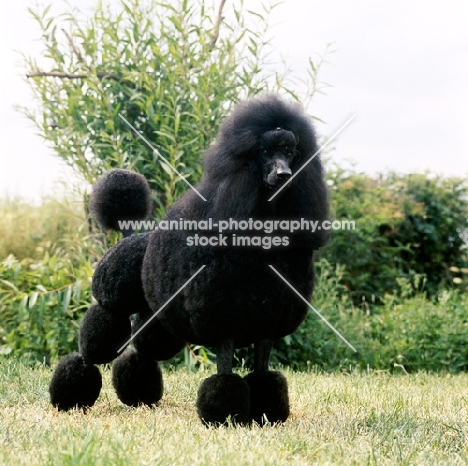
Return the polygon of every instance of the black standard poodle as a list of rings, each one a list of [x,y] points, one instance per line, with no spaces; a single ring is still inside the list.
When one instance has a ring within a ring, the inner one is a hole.
[[[269,370],[269,358],[273,342],[295,331],[306,316],[309,308],[269,266],[273,267],[307,300],[311,299],[314,281],[313,254],[327,242],[327,232],[321,228],[286,230],[291,223],[321,222],[328,218],[328,197],[313,126],[299,104],[287,102],[275,95],[266,94],[239,104],[221,126],[217,140],[204,154],[204,177],[195,190],[190,189],[167,211],[165,226],[148,233],[129,235],[109,250],[98,265],[93,278],[92,291],[98,303],[90,307],[80,327],[79,352],[68,355],[59,362],[49,388],[52,404],[62,410],[93,405],[101,390],[101,375],[96,365],[114,361],[112,375],[113,385],[121,401],[127,405],[156,404],[162,396],[163,383],[158,361],[170,359],[188,342],[217,348],[217,373],[206,379],[199,388],[196,405],[199,417],[204,423],[222,424],[229,418],[241,424],[285,421],[290,413],[286,378],[279,372]],[[116,169],[108,172],[96,183],[91,198],[91,210],[104,229],[117,229],[118,220],[144,219],[150,212],[150,192],[145,177],[126,170]],[[254,344],[254,370],[243,378],[232,371],[234,348]],[[131,337],[133,347],[118,354]]]

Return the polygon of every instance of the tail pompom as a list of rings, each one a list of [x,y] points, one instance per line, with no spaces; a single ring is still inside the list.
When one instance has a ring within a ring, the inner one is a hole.
[[[142,175],[132,171],[123,169],[111,169],[102,175],[97,181],[94,186],[91,194],[89,207],[94,219],[98,222],[99,226],[105,230],[113,230],[120,231],[119,225],[119,221],[142,220],[150,216],[152,208],[151,192],[146,178]]]

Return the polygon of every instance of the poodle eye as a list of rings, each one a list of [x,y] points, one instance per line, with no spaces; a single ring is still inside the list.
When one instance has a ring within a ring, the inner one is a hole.
[[[293,155],[292,151],[291,153],[290,151],[287,155],[290,157],[294,156]]]
[[[265,149],[263,149],[262,153],[265,154],[267,154],[267,150]]]

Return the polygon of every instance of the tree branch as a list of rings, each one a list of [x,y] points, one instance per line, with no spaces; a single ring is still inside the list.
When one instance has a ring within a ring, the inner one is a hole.
[[[88,79],[91,73],[84,73],[76,74],[64,72],[54,72],[36,71],[38,72],[33,72],[26,74],[26,78],[47,77],[56,77],[66,79]],[[96,72],[97,77],[102,78],[106,78],[113,79],[118,81],[122,79],[121,76],[113,73],[105,72]]]
[[[74,74],[76,73],[58,72],[49,72],[41,71],[33,72],[26,74],[26,78],[47,77],[56,77],[64,79],[87,79],[92,72],[90,68],[87,64],[83,56],[73,42],[72,38],[64,28],[62,31],[66,37],[69,44],[73,52],[81,63],[86,66],[90,73],[82,73]],[[95,72],[96,76],[99,78],[106,78],[113,79],[118,81],[122,79],[121,76],[114,73],[104,72]]]
[[[80,62],[86,66],[88,68],[87,64],[85,60],[78,49],[76,47],[73,42],[71,37],[64,28],[62,31],[66,37],[72,50],[75,54]]]
[[[226,1],[227,0],[221,0],[215,25],[212,39],[210,43],[210,49],[211,51],[214,47],[217,41],[219,36],[220,28],[221,23],[224,18],[222,15],[223,9],[225,5]]]

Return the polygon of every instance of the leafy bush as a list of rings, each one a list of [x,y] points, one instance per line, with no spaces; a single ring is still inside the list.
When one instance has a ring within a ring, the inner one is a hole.
[[[468,187],[465,179],[434,177],[428,174],[399,175],[392,172],[377,178],[340,168],[329,171],[328,180],[331,190],[332,211],[334,218],[354,220],[357,229],[333,231],[330,243],[320,252],[320,256],[327,259],[331,264],[345,265],[341,283],[349,290],[354,303],[365,306],[375,303],[382,303],[383,297],[398,288],[397,281],[401,278],[411,279],[416,273],[426,277],[425,290],[434,296],[441,285],[467,289],[466,275],[462,272],[468,269],[468,255],[464,245],[468,228]]]
[[[316,306],[327,319],[358,351],[354,354],[315,314],[310,313],[297,332],[278,343],[274,355],[274,361],[300,369],[305,369],[316,366],[326,370],[349,370],[353,368],[411,372],[419,370],[456,372],[468,370],[468,295],[455,290],[441,291],[434,302],[428,299],[425,293],[420,290],[424,287],[423,280],[417,275],[412,283],[404,279],[399,279],[399,291],[384,297],[382,305],[365,312],[351,304],[349,300],[339,292],[334,296],[333,288],[323,288],[323,281],[334,274],[327,263],[322,262],[319,266],[320,270]],[[335,277],[340,280],[340,272]]]
[[[323,259],[317,263],[317,284],[313,304],[331,324],[357,348],[358,352],[354,353],[311,311],[297,332],[276,343],[272,356],[272,364],[284,364],[300,370],[318,367],[327,370],[347,370],[354,367],[365,369],[408,371],[422,370],[456,372],[468,369],[468,296],[455,290],[439,292],[436,301],[430,301],[422,290],[424,283],[419,277],[412,282],[402,279],[398,280],[399,292],[383,296],[382,305],[370,308],[365,312],[353,305],[349,295],[340,283],[344,272],[342,266],[334,267]],[[11,256],[0,263],[0,353],[24,359],[51,362],[78,348],[78,327],[84,314],[92,301],[90,286],[94,265],[103,252],[99,243],[90,238],[84,238],[65,251],[55,250],[53,257],[46,252],[41,260],[24,259],[20,262]],[[167,363],[171,366],[212,364],[215,357],[211,349],[193,346]],[[253,356],[252,348],[237,350],[236,356],[240,364],[251,365]]]
[[[436,292],[440,284],[445,285],[466,285],[465,277],[461,269],[468,271],[468,256],[466,246],[468,227],[468,185],[466,180],[455,178],[444,178],[440,176],[430,178],[425,175],[416,174],[403,177],[389,176],[389,182],[393,183],[390,188],[403,190],[414,205],[421,205],[421,212],[411,208],[407,202],[404,206],[404,218],[393,230],[387,233],[392,245],[398,243],[403,243],[410,246],[410,254],[404,251],[401,258],[408,264],[407,272],[410,276],[414,274],[423,274],[426,278],[427,284],[426,288],[432,295]]]
[[[49,362],[64,354],[78,350],[78,327],[84,314],[92,301],[91,290],[91,280],[97,258],[101,257],[103,250],[100,242],[95,241],[91,238],[82,237],[78,241],[70,242],[64,250],[56,246],[45,252],[41,260],[24,259],[19,261],[12,254],[0,263],[0,353],[22,358]]]
[[[372,337],[376,340],[375,345],[378,350],[375,355],[375,365],[380,368],[398,367],[402,365],[407,371],[426,370],[433,371],[444,370],[452,372],[466,371],[468,367],[468,316],[466,312],[468,304],[468,296],[457,291],[441,291],[434,302],[427,300],[425,293],[413,294],[413,288],[405,279],[400,282],[401,287],[400,296],[390,295],[386,296],[382,311],[372,316],[370,328]],[[415,278],[417,287],[418,277]]]

